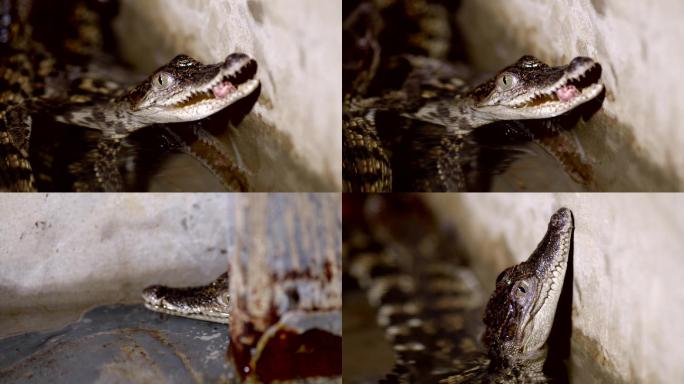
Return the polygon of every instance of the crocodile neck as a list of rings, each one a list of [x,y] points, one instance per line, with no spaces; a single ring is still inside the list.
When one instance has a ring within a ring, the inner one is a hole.
[[[228,290],[229,279],[228,273],[224,273],[211,283],[207,285],[201,286],[178,288],[161,285],[155,285],[145,288],[142,294],[145,306],[149,309],[161,313],[201,320],[228,324],[229,320],[230,296]]]

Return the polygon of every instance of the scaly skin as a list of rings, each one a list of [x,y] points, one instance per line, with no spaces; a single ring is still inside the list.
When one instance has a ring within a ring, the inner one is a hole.
[[[467,171],[477,168],[477,148],[472,139],[473,130],[496,122],[552,119],[569,112],[602,94],[603,86],[600,82],[601,66],[590,58],[577,57],[565,66],[552,67],[531,56],[523,56],[515,63],[484,82],[475,83],[473,72],[463,65],[447,62],[437,47],[449,46],[448,34],[436,33],[431,28],[444,29],[446,21],[428,15],[447,15],[447,9],[438,10],[440,2],[391,1],[398,8],[388,12],[372,2],[362,2],[345,20],[344,74],[343,173],[345,191],[375,192],[401,189],[407,191],[459,191],[468,189]],[[393,23],[398,16],[417,23],[423,32],[407,37],[407,41],[396,41],[396,36],[404,31]],[[416,51],[424,51],[425,55],[416,55]]]
[[[142,294],[145,306],[152,311],[195,319],[228,324],[230,302],[228,273],[226,272],[208,285],[195,287],[176,288],[159,285],[155,285],[145,288]]]
[[[34,177],[28,157],[28,146],[32,123],[25,106],[34,98],[44,95],[46,85],[43,79],[54,70],[55,61],[42,44],[35,42],[31,37],[31,29],[26,22],[28,15],[26,1],[14,0],[0,4],[0,16],[4,21],[1,29],[2,39],[0,45],[0,190],[19,191],[32,191],[34,187]]]
[[[417,200],[407,197],[375,198],[366,203],[366,217],[369,228],[364,235],[346,240],[345,245],[351,274],[367,292],[370,303],[378,308],[378,321],[395,350],[395,369],[385,378],[384,383],[477,383],[484,382],[521,383],[544,382],[550,379],[542,370],[547,356],[546,342],[552,326],[566,271],[573,229],[571,210],[562,207],[551,217],[545,237],[527,260],[502,272],[498,277],[495,290],[485,308],[481,306],[478,284],[469,269],[459,263],[459,240],[450,232],[442,233],[427,209]],[[474,338],[482,334],[476,314],[484,313],[484,336],[481,343]]]
[[[486,328],[483,341],[487,349],[488,365],[481,365],[449,377],[442,383],[477,383],[489,380],[493,382],[524,383],[547,382],[543,369],[547,354],[546,342],[551,330],[566,271],[574,226],[571,210],[562,207],[551,217],[546,235],[529,258],[525,261],[502,272],[497,279],[496,287],[487,305],[484,317]]]
[[[395,355],[395,368],[385,377],[385,383],[434,383],[455,370],[454,360],[463,359],[478,348],[477,335],[481,333],[480,316],[484,308],[484,298],[476,278],[466,263],[453,232],[442,227],[418,197],[413,195],[394,194],[369,196],[365,202],[365,223],[354,223],[353,218],[345,218],[345,264],[350,275],[354,277],[366,293],[370,304],[378,308],[377,322],[385,330],[385,337],[392,345]],[[345,201],[345,212],[353,210]]]

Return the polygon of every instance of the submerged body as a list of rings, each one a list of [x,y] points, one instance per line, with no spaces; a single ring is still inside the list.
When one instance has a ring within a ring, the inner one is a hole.
[[[551,217],[546,234],[535,250],[527,260],[505,270],[498,276],[495,289],[488,302],[483,318],[486,328],[483,341],[487,349],[485,363],[450,376],[442,383],[478,383],[482,382],[535,383],[547,382],[548,378],[543,371],[548,349],[546,343],[551,331],[567,268],[574,226],[571,210],[562,207]]]

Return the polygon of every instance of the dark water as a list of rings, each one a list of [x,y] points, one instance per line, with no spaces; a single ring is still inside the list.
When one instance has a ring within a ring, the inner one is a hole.
[[[375,317],[376,311],[368,303],[364,294],[359,290],[345,291],[344,297],[343,318],[343,378],[345,382],[354,383],[376,383],[392,370],[394,363],[394,353],[391,346],[384,337],[384,331],[378,327]]]
[[[141,305],[112,305],[98,307],[84,314],[81,319],[58,330],[28,333],[0,340],[0,376],[3,383],[20,383],[162,382],[171,383],[202,382],[230,382],[235,375],[226,359],[228,329],[226,325],[163,315],[147,310]]]

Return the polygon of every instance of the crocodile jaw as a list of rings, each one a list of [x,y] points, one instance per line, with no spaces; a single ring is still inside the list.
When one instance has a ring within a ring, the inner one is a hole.
[[[129,94],[131,109],[130,117],[144,125],[193,121],[205,118],[252,94],[261,85],[256,77],[257,62],[243,53],[230,54],[223,63],[206,66],[190,58],[185,59],[189,64],[184,63],[177,58],[166,66],[161,68],[143,84]],[[160,86],[160,76],[171,84]]]
[[[122,138],[138,129],[154,124],[186,122],[200,120],[213,114],[248,96],[257,90],[260,84],[256,77],[257,63],[246,54],[235,53],[228,56],[222,64],[205,65],[185,55],[179,55],[125,95],[121,97],[101,102],[74,102],[52,108],[51,112],[57,121],[101,130],[114,137]]]
[[[144,306],[148,309],[153,311],[170,315],[184,317],[193,319],[226,324],[230,323],[229,315],[226,313],[212,312],[210,311],[205,314],[201,313],[194,313],[171,307],[167,304],[155,305],[145,300]]]
[[[589,58],[577,57],[567,66],[552,68],[538,62],[539,70],[534,67],[524,69],[531,73],[537,70],[541,73],[536,77],[525,78],[526,73],[517,68],[518,71],[503,71],[498,76],[509,74],[520,79],[518,84],[509,90],[502,90],[499,85],[495,86],[490,95],[482,100],[473,104],[472,109],[473,114],[484,123],[505,120],[519,120],[552,118],[567,112],[599,96],[605,87],[600,83],[601,65]]]
[[[259,81],[255,79],[251,79],[246,82],[235,87],[234,85],[226,80],[217,79],[217,83],[210,84],[186,96],[186,98],[176,103],[169,106],[156,107],[145,114],[151,116],[157,123],[162,122],[170,123],[175,122],[182,122],[200,120],[209,116],[233,104],[249,95],[256,90],[259,85]]]
[[[527,261],[536,264],[536,274],[540,282],[539,287],[539,292],[533,305],[523,321],[522,348],[523,353],[532,353],[543,348],[551,330],[558,302],[560,297],[565,276],[570,249],[573,226],[572,215],[569,209],[562,208],[552,216],[546,235],[535,251]]]
[[[534,97],[540,99],[533,99],[527,102],[510,106],[506,105],[502,105],[482,108],[478,112],[481,116],[486,116],[493,121],[508,120],[525,120],[550,118],[558,116],[570,111],[583,104],[595,98],[602,92],[604,88],[602,84],[592,84],[580,90],[569,99],[564,101],[555,96],[563,86],[559,86],[559,88],[549,90]]]

